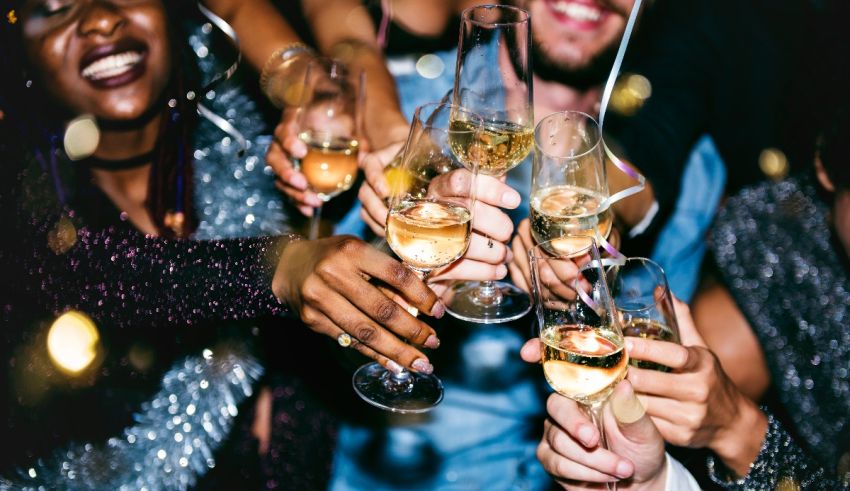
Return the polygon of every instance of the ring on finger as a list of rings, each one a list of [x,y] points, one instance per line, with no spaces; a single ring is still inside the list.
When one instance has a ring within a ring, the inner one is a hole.
[[[347,333],[341,333],[337,338],[338,344],[342,347],[346,348],[350,346],[352,346],[351,345],[353,341],[351,336]]]

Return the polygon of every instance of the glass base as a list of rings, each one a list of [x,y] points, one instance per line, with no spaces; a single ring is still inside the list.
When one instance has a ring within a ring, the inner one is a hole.
[[[404,371],[401,375],[396,375],[374,362],[362,366],[354,373],[352,381],[356,393],[364,400],[370,404],[384,410],[404,414],[423,413],[429,411],[438,405],[443,399],[443,387],[441,381],[435,376]]]
[[[521,318],[529,312],[532,306],[530,296],[524,291],[509,283],[503,282],[493,282],[490,289],[486,283],[476,282],[462,282],[456,284],[444,294],[443,298],[448,314],[465,321],[477,323],[505,323]]]

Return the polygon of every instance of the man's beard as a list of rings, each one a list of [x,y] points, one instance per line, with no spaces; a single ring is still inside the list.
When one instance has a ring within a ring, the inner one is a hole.
[[[617,44],[613,43],[603,51],[593,57],[586,65],[576,68],[569,68],[551,59],[539,42],[532,42],[533,73],[543,80],[555,82],[583,91],[602,84],[606,79],[610,71],[616,56]]]

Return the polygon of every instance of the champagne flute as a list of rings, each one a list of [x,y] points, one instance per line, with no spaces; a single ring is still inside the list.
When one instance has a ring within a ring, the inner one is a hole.
[[[479,173],[500,178],[526,158],[533,145],[533,114],[530,48],[531,44],[530,17],[526,10],[506,5],[482,5],[466,9],[462,15],[454,88],[452,94],[453,102],[480,115],[483,121],[477,134],[476,146],[480,151]],[[488,281],[484,282],[464,282],[454,285],[444,298],[449,313],[462,320],[481,323],[493,323],[506,322],[520,318],[531,309],[530,298],[524,291],[507,282]],[[454,143],[456,153],[464,160],[472,141],[459,140]],[[459,120],[452,123],[458,129],[468,128],[473,122]]]
[[[539,244],[529,251],[532,279],[532,287],[535,300],[544,374],[548,383],[556,392],[577,402],[587,408],[600,433],[600,443],[605,447],[605,435],[601,411],[604,403],[626,374],[628,366],[628,355],[624,347],[624,339],[608,287],[595,240],[590,235],[574,235],[568,241],[555,247],[550,243]]]
[[[671,342],[680,343],[677,321],[666,276],[661,266],[647,258],[634,257],[626,260],[624,264],[612,266],[608,271],[609,284],[625,335]],[[631,365],[641,368],[646,368],[668,372],[670,368],[656,363],[631,359]]]
[[[607,239],[612,228],[613,216],[608,204],[609,195],[606,171],[602,150],[601,131],[596,121],[588,114],[572,111],[564,111],[551,114],[540,121],[534,132],[535,149],[532,176],[532,190],[530,208],[532,235],[536,242],[548,244],[550,254],[559,254],[562,249],[568,250],[573,247],[569,243],[574,235],[591,234],[599,244]]]
[[[459,129],[451,126],[450,121],[462,119],[477,122],[481,120],[475,115],[457,106],[445,103],[433,103],[417,108],[400,165],[396,169],[402,176],[392,188],[386,227],[386,242],[405,265],[414,271],[423,279],[432,271],[449,265],[464,255],[470,243],[475,196],[475,183],[478,170],[477,163],[473,160],[462,163],[452,151],[449,143],[452,138],[468,138],[467,133],[476,133],[477,125]],[[370,363],[359,368],[354,374],[353,383],[356,393],[370,404],[389,411],[403,413],[419,413],[427,411],[439,404],[443,396],[442,384],[437,377],[405,370],[397,374],[389,371],[377,363]],[[451,188],[460,191],[453,196],[443,190]]]
[[[358,156],[361,133],[361,111],[365,85],[362,71],[352,72],[340,61],[324,58],[311,61],[306,70],[304,92],[297,117],[298,137],[306,144],[307,152],[297,163],[298,170],[304,174],[310,190],[316,193],[322,204],[351,188],[355,181],[359,169]],[[309,239],[318,238],[322,207],[321,203],[314,211],[310,224]]]

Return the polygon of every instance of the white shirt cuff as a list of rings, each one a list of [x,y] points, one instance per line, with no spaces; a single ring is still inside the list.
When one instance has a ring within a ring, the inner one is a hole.
[[[696,481],[689,471],[679,462],[673,458],[668,454],[666,454],[667,468],[667,474],[665,486],[665,491],[695,491],[701,489]]]

